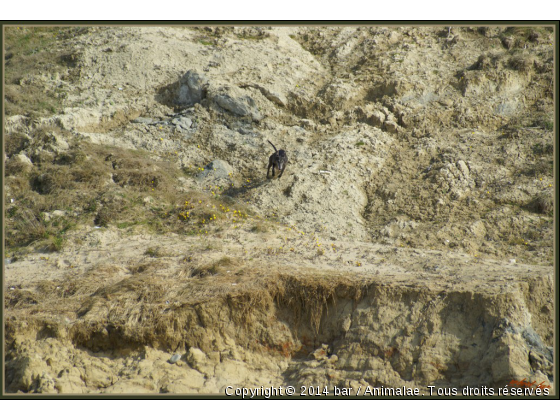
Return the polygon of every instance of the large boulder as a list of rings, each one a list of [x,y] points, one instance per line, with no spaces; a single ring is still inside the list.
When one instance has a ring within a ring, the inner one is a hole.
[[[200,75],[192,70],[190,70],[181,78],[176,100],[177,105],[188,107],[200,102],[206,95],[206,91],[208,86],[208,80],[204,75]]]
[[[246,95],[238,88],[230,86],[222,86],[210,93],[213,102],[221,108],[239,116],[250,116],[253,121],[261,121],[262,116],[258,109],[254,100],[250,96]]]
[[[197,175],[197,179],[205,184],[225,186],[229,185],[231,182],[231,178],[233,175],[234,170],[228,163],[222,160],[216,159],[205,166],[203,170]]]

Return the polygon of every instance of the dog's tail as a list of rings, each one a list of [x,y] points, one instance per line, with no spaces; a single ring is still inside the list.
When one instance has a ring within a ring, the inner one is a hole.
[[[271,140],[267,140],[272,146],[274,148],[275,152],[279,152],[278,151],[274,145],[269,141]]]

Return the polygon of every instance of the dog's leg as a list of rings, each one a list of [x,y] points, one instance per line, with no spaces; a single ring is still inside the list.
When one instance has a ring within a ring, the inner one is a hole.
[[[273,156],[270,156],[269,161],[269,163],[267,171],[267,179],[270,179],[269,173],[270,171],[271,166],[272,168],[273,176],[274,178],[274,161]]]
[[[286,167],[289,161],[287,157],[284,153],[284,156],[283,156],[285,160],[283,161],[282,168],[280,174],[278,178],[281,178]]]

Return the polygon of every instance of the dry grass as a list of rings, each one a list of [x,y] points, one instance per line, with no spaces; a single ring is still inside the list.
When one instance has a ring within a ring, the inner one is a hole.
[[[534,68],[536,60],[535,56],[527,54],[521,54],[510,58],[507,63],[509,67],[515,70],[519,71],[523,73],[527,73]]]
[[[5,153],[10,156],[17,154],[24,149],[28,145],[31,140],[31,138],[25,134],[21,133],[9,133],[5,135],[4,140]]]
[[[297,323],[308,321],[316,333],[318,334],[323,314],[330,304],[334,302],[337,297],[349,297],[357,302],[361,299],[364,292],[363,286],[348,278],[331,275],[328,273],[315,273],[301,277],[294,275],[282,275],[279,282],[276,284],[277,290],[275,294],[275,299],[281,304],[289,307],[293,314]]]
[[[11,160],[6,163],[5,168],[5,172],[6,176],[15,176],[13,177],[21,176],[25,177],[27,173],[31,172],[31,166],[24,163],[20,161],[15,160]]]
[[[62,102],[67,93],[63,88],[47,89],[39,79],[35,81],[34,76],[39,76],[47,70],[52,74],[59,73],[63,79],[72,80],[76,75],[76,66],[79,56],[68,46],[67,39],[86,33],[88,29],[76,27],[37,27],[22,26],[18,27],[6,27],[4,35],[5,47],[5,109],[6,115],[48,116],[59,111],[62,107]]]
[[[49,127],[32,131],[27,135],[11,135],[9,141],[6,186],[7,199],[6,236],[8,246],[12,248],[26,247],[31,244],[43,246],[42,241],[53,242],[59,246],[47,246],[55,251],[62,245],[65,232],[70,228],[81,224],[103,226],[116,225],[122,228],[135,225],[144,225],[159,232],[184,231],[185,226],[173,218],[173,212],[178,208],[181,194],[177,190],[177,178],[180,172],[172,162],[160,161],[146,152],[139,152],[89,144],[81,141],[72,134],[57,127]],[[66,217],[54,224],[45,219],[45,214],[56,210],[66,211]],[[33,166],[23,164],[11,156],[23,151],[32,159]],[[59,136],[69,144],[69,149],[49,148]],[[149,206],[145,200],[149,197]]]
[[[538,42],[548,38],[548,36],[552,33],[553,29],[550,27],[509,27],[504,31],[504,35],[511,36],[515,38],[518,42],[518,47],[523,48],[526,42]]]
[[[17,319],[49,319],[52,325],[51,314],[77,320],[70,326],[58,325],[63,329],[68,329],[69,336],[76,345],[82,345],[95,351],[117,347],[148,345],[169,349],[183,343],[201,346],[206,335],[223,327],[223,323],[232,322],[248,341],[255,328],[278,311],[288,314],[287,321],[306,331],[319,332],[322,319],[331,304],[339,297],[360,300],[364,292],[364,283],[325,272],[282,273],[272,269],[265,270],[251,266],[240,267],[233,261],[225,257],[210,264],[198,267],[198,275],[188,278],[173,275],[163,276],[159,270],[134,270],[127,273],[111,271],[109,267],[92,270],[84,275],[71,277],[65,282],[43,281],[24,291],[19,289],[8,290],[6,298],[7,318],[17,313]],[[223,268],[230,268],[230,274]]]
[[[223,257],[218,260],[213,262],[196,267],[191,273],[191,277],[199,277],[214,276],[223,273],[235,263],[231,258],[227,257]]]
[[[159,258],[164,256],[166,254],[158,247],[149,247],[144,253],[144,255],[154,258]]]
[[[270,230],[269,226],[265,223],[261,221],[259,221],[253,225],[250,230],[251,232],[256,233],[265,233],[270,231]]]
[[[7,160],[6,196],[8,204],[6,222],[6,242],[12,253],[16,250],[27,252],[28,245],[57,252],[64,245],[66,233],[71,227],[82,225],[108,227],[113,226],[128,230],[147,229],[155,233],[163,234],[171,232],[189,235],[205,235],[217,232],[228,226],[241,229],[252,216],[246,206],[227,196],[217,187],[203,192],[192,191],[187,193],[179,190],[178,178],[183,175],[173,160],[163,159],[148,152],[123,149],[87,143],[72,133],[56,126],[47,126],[32,130],[27,134],[12,134],[7,137]],[[49,222],[44,215],[60,209],[66,213],[64,220],[55,225]],[[32,166],[21,162],[14,155],[24,152],[33,162]],[[69,147],[60,147],[65,142]]]

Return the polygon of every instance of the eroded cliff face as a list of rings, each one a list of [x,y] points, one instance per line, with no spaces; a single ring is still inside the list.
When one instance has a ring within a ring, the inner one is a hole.
[[[553,329],[551,319],[539,320],[539,313],[552,311],[552,277],[530,277],[515,281],[494,280],[489,283],[449,284],[449,280],[430,280],[428,285],[413,276],[382,277],[375,280],[362,275],[347,277],[331,272],[305,272],[268,276],[266,284],[256,279],[249,283],[242,276],[234,286],[226,276],[209,280],[212,297],[197,301],[191,295],[180,303],[169,289],[180,287],[192,291],[192,286],[174,284],[175,280],[147,278],[127,279],[98,291],[85,299],[74,321],[33,317],[25,320],[9,319],[7,335],[10,350],[7,366],[8,391],[79,393],[90,392],[148,392],[223,393],[227,386],[305,386],[352,387],[355,391],[362,385],[393,387],[402,386],[426,388],[430,384],[445,388],[471,386],[504,386],[517,377],[549,383],[552,376],[552,347],[540,337]],[[522,291],[533,290],[531,302]],[[259,278],[263,273],[252,273]]]
[[[483,28],[279,27],[263,28],[126,27],[34,30],[11,28],[7,38],[5,184],[7,261],[5,266],[6,392],[72,393],[223,393],[227,386],[421,387],[501,386],[521,378],[553,385],[553,172],[552,31],[546,28]],[[267,140],[286,150],[290,161],[282,178],[266,179],[267,158],[273,151]]]

